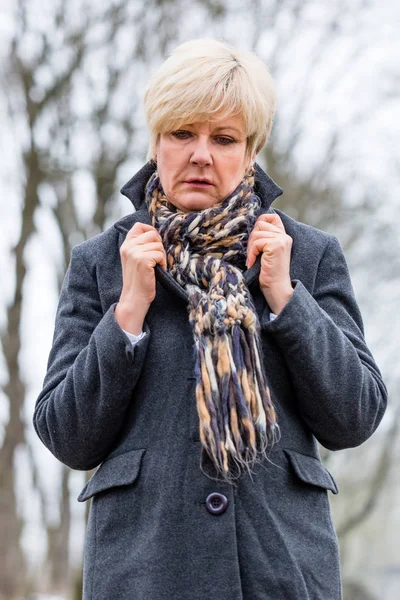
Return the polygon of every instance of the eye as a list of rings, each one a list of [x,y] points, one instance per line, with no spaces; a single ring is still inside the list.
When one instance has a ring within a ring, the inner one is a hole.
[[[191,135],[191,133],[189,131],[185,130],[176,130],[178,131],[174,131],[170,134],[174,137],[178,139],[183,139],[181,140],[188,139]]]
[[[218,144],[224,145],[228,145],[234,143],[235,141],[234,139],[229,137],[223,136],[218,136],[214,139],[216,140]]]

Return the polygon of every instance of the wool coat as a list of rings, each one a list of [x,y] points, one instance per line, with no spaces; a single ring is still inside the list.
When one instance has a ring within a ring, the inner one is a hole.
[[[122,271],[119,249],[134,222],[150,222],[144,199],[144,187],[153,169],[149,162],[121,189],[136,209],[104,232],[74,247],[59,299],[47,373],[34,412],[34,425],[41,440],[59,460],[74,469],[97,469],[78,498],[82,502],[91,499],[84,558],[84,600],[300,600],[340,600],[341,592],[338,548],[327,492],[338,493],[336,482],[320,460],[316,440],[331,451],[360,445],[375,431],[386,409],[386,391],[380,372],[364,340],[362,320],[355,299],[344,256],[337,239],[277,211],[293,241],[291,261],[293,296],[275,320],[270,320],[270,310],[259,287],[260,258],[244,275],[259,316],[263,356],[281,433],[280,441],[274,445],[268,458],[241,477],[235,486],[216,480],[211,460],[203,456],[203,473],[200,469],[201,446],[195,396],[193,336],[188,322],[187,293],[162,269],[156,266],[157,292],[144,323],[145,336],[134,348],[116,320],[114,310],[122,291]],[[283,192],[257,165],[255,189],[262,201],[262,212],[272,211],[271,202]]]

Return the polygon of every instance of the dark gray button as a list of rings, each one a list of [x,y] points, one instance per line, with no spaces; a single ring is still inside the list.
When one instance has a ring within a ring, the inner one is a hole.
[[[208,511],[212,514],[218,515],[223,513],[227,509],[228,503],[228,498],[224,495],[220,493],[215,492],[210,494],[206,499],[206,507]]]

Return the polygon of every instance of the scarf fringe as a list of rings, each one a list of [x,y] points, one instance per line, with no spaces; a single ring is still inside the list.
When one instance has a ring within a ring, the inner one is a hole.
[[[197,339],[195,344],[196,356],[196,396],[198,413],[200,417],[200,438],[203,446],[212,460],[220,476],[231,483],[245,471],[249,471],[255,464],[268,456],[267,452],[272,445],[278,441],[280,435],[274,408],[272,404],[269,389],[265,382],[258,357],[255,339],[247,336],[239,326],[235,325],[230,335],[226,332],[220,335]],[[251,358],[255,359],[255,368],[251,369],[246,368]]]

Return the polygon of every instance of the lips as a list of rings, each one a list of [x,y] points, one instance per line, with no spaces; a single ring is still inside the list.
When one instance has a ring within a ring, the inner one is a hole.
[[[193,187],[208,187],[213,185],[211,181],[207,179],[203,178],[191,178],[187,180],[186,179],[185,183]]]

